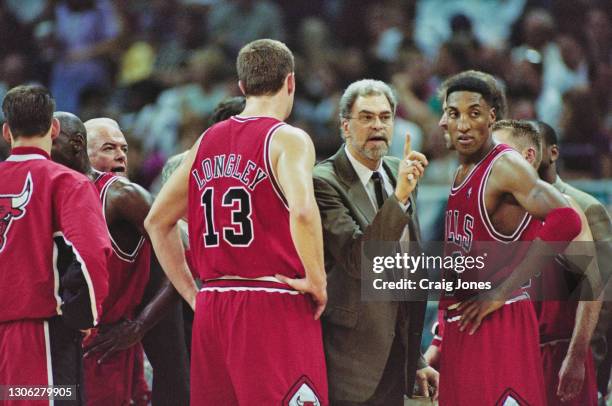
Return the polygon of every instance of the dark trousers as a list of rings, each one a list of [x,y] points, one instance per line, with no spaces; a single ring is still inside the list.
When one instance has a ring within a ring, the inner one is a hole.
[[[351,402],[330,400],[330,406],[404,406],[405,356],[405,351],[402,343],[400,334],[396,334],[385,368],[380,381],[372,397],[365,402]]]

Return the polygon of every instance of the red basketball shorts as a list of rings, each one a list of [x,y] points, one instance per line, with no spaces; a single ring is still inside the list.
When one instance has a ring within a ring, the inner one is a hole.
[[[472,406],[476,405],[497,406],[513,405],[528,406],[545,406],[542,368],[539,345],[538,323],[531,302],[527,300],[521,300],[503,306],[485,318],[477,331],[471,336],[466,330],[461,333],[456,317],[449,311],[444,329],[443,346],[440,362],[440,378],[439,405],[444,406]]]
[[[22,320],[10,322],[0,323],[0,385],[15,386],[21,385],[34,386],[47,386],[53,384],[52,363],[48,322],[41,320]],[[4,400],[0,402],[3,406],[32,405],[50,405],[49,400],[43,401]]]
[[[191,366],[191,405],[209,406],[214,405],[288,405],[326,406],[328,402],[328,388],[320,322],[314,320],[314,307],[310,297],[285,288],[281,284],[255,282],[249,287],[247,281],[241,281],[241,287],[232,286],[233,281],[217,281],[207,283],[197,297],[193,328]]]
[[[592,354],[590,350],[585,361],[585,377],[582,389],[576,397],[566,402],[562,403],[556,394],[559,383],[559,372],[568,350],[569,346],[569,340],[548,343],[541,346],[541,351],[546,392],[548,406],[555,406],[559,405],[568,406],[597,406],[597,387],[596,374]]]
[[[98,360],[103,353],[92,353],[83,359],[86,392],[85,393],[87,406],[131,405],[148,405],[148,392],[142,388],[148,388],[144,377],[143,356],[142,344],[138,343],[125,350],[119,351],[106,358],[103,363],[98,364]],[[94,338],[90,335],[89,339]]]

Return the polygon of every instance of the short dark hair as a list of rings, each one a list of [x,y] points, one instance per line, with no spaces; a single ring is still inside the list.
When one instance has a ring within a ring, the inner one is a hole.
[[[14,138],[22,136],[27,137],[45,135],[51,126],[55,106],[55,102],[50,93],[45,87],[38,85],[20,85],[9,90],[4,98],[2,105],[2,109],[8,125]]]
[[[246,96],[253,96],[272,95],[278,92],[282,88],[286,76],[294,71],[294,58],[292,53],[286,45],[279,41],[268,39],[261,39],[249,43],[242,48],[239,53],[236,64],[239,80],[242,82],[244,91]]]
[[[503,85],[492,75],[488,73],[476,70],[468,70],[449,77],[443,81],[439,88],[438,93],[440,100],[445,99],[448,92],[449,84],[457,79],[465,77],[474,77],[480,79],[486,83],[487,83],[491,90],[493,98],[491,105],[495,110],[496,121],[506,118],[507,112],[507,101],[505,91]]]
[[[473,75],[461,75],[463,76],[456,75],[449,79],[445,97],[447,101],[449,96],[452,92],[465,91],[472,92],[480,94],[487,103],[492,107],[494,107],[494,90],[482,79]]]
[[[493,132],[502,129],[510,129],[513,137],[520,139],[535,147],[536,151],[536,158],[538,162],[541,160],[542,154],[542,143],[537,126],[526,120],[519,120],[508,119],[495,122],[492,127],[491,132]]]
[[[231,117],[240,113],[244,110],[246,101],[243,96],[237,96],[235,97],[227,98],[220,102],[216,107],[209,120],[209,127],[217,123],[225,120]]]
[[[558,144],[558,138],[555,130],[551,126],[544,122],[540,121],[536,121],[535,124],[537,125],[541,138],[547,146],[556,145]]]

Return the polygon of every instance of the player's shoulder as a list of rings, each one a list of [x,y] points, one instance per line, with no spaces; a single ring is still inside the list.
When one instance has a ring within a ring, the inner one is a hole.
[[[315,148],[312,140],[306,131],[288,124],[284,123],[275,130],[274,135],[271,141],[271,144],[280,146],[284,148]]]
[[[65,183],[69,185],[71,184],[75,186],[87,185],[91,184],[91,180],[83,174],[67,167],[61,164],[48,160],[43,162],[43,164],[49,172],[53,180],[58,182]]]
[[[502,177],[507,176],[514,176],[518,173],[523,173],[531,168],[535,173],[535,171],[520,153],[512,149],[506,149],[499,153],[491,164],[492,171],[492,175],[497,175]]]
[[[151,203],[152,199],[149,192],[144,188],[138,184],[131,181],[125,177],[117,176],[109,188],[110,197],[116,204],[120,204],[128,199],[140,199]]]

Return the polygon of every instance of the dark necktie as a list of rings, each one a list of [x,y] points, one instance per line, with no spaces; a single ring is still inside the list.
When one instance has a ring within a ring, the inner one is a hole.
[[[373,172],[371,179],[373,180],[374,186],[375,195],[378,208],[379,210],[383,204],[387,197],[387,195],[383,184],[383,180],[379,172]]]

